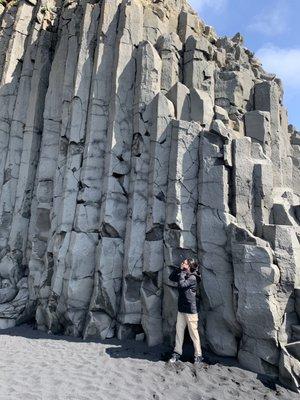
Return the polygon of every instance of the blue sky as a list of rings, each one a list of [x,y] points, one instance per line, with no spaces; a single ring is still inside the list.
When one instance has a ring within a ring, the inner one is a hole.
[[[293,124],[300,130],[300,0],[189,0],[190,3],[207,25],[212,25],[216,30],[219,36],[232,36],[239,31],[245,37],[245,46],[256,53],[257,57],[262,61],[264,69],[269,72],[276,73],[283,81],[285,94],[284,99],[285,106],[288,108],[289,118],[289,122]]]

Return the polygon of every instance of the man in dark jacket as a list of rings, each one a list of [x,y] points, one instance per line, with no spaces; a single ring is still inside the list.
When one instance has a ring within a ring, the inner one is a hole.
[[[171,363],[177,362],[182,354],[182,350],[185,330],[186,326],[188,326],[189,333],[194,345],[194,363],[199,364],[202,360],[202,355],[200,339],[198,329],[198,317],[196,301],[196,297],[197,281],[199,280],[200,276],[198,272],[198,264],[196,260],[192,259],[186,259],[181,264],[181,269],[176,268],[169,276],[170,280],[178,283],[178,310],[176,328],[176,339],[174,351],[171,359],[170,360]]]

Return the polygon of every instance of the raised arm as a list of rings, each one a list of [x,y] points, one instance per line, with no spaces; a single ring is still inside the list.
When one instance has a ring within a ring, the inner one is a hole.
[[[179,286],[182,288],[186,289],[191,288],[195,288],[196,290],[197,282],[195,275],[192,274],[187,277],[185,274],[180,274],[179,282]]]
[[[169,275],[169,279],[174,282],[179,282],[180,272],[181,272],[179,268],[174,268],[171,274]]]

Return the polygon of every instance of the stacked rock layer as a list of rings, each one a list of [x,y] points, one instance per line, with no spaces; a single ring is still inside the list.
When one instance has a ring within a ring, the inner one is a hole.
[[[252,53],[243,46],[243,37],[218,38],[213,29],[202,22],[184,0],[112,0],[88,1],[21,0],[0,8],[0,273],[0,328],[7,328],[34,318],[39,329],[76,336],[120,339],[145,336],[149,346],[173,341],[177,308],[177,289],[168,279],[172,266],[178,266],[184,257],[197,257],[202,265],[200,328],[203,344],[219,355],[238,357],[243,365],[257,372],[278,376],[296,390],[299,386],[300,294],[300,137],[288,122],[282,99],[281,83],[275,76],[265,73]]]

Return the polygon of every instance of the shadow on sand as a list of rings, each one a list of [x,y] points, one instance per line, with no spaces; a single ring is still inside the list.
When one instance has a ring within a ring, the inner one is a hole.
[[[102,340],[100,339],[85,339],[49,333],[43,331],[37,330],[33,324],[26,324],[16,327],[3,330],[0,331],[0,336],[5,335],[17,337],[21,337],[33,340],[49,340],[62,341],[82,344],[83,343],[97,343],[105,347],[105,352],[109,357],[117,359],[132,359],[147,360],[151,362],[168,361],[172,353],[170,346],[162,345],[152,347],[148,347],[146,343],[141,341],[131,340],[121,341],[115,338]],[[241,368],[236,358],[228,357],[220,357],[208,351],[204,351],[204,364],[205,368],[218,364],[223,367],[228,368],[229,372],[231,367]],[[182,363],[193,363],[193,345],[188,336],[185,342],[181,359]],[[276,391],[276,386],[281,384],[276,380],[261,374],[257,374],[257,379],[266,387],[272,390]]]

